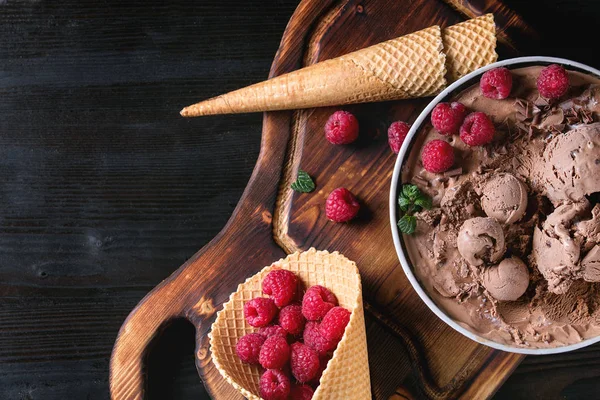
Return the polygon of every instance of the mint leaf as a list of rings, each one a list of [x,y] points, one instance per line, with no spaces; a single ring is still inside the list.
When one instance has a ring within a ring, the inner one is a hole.
[[[398,222],[398,226],[401,232],[405,234],[413,234],[417,225],[417,219],[413,214],[424,209],[430,209],[432,206],[432,201],[430,197],[423,193],[421,191],[416,185],[410,184],[406,184],[402,186],[402,191],[398,199],[399,208],[404,214]]]
[[[312,192],[315,188],[315,184],[310,175],[303,170],[299,169],[298,171],[297,180],[291,184],[290,188],[296,191],[303,193],[307,193]]]
[[[416,198],[414,202],[415,206],[419,206],[423,209],[430,209],[432,206],[432,200],[427,195],[421,194],[420,193],[420,197]]]
[[[410,184],[404,184],[402,190],[402,196],[407,198],[412,201],[413,201],[420,195],[420,191],[416,185]]]
[[[398,203],[401,210],[405,212],[407,211],[411,203],[409,199],[401,195],[398,199]]]
[[[417,222],[416,217],[407,215],[404,215],[398,222],[398,226],[401,232],[407,234],[411,234],[415,232]]]

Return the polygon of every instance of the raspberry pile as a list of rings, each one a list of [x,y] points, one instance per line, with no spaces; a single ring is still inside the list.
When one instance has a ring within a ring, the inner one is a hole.
[[[458,135],[465,144],[471,147],[489,144],[493,140],[495,133],[495,127],[489,116],[482,112],[473,112],[469,114],[465,105],[459,102],[438,103],[431,112],[431,125],[442,135],[447,136]],[[449,142],[437,138],[425,144],[421,155],[421,159],[424,169],[433,173],[444,173],[453,166],[455,160],[454,149]],[[513,84],[512,73],[506,68],[493,68],[484,73],[480,80],[480,89],[483,96],[488,98],[500,100],[508,98],[511,92]]]
[[[319,285],[312,286],[300,297],[301,282],[295,274],[286,270],[273,270],[262,281],[262,290],[269,298],[255,298],[244,304],[244,315],[247,322],[252,326],[260,328],[257,333],[249,333],[239,339],[235,350],[241,362],[260,365],[266,370],[261,376],[259,385],[261,397],[266,400],[306,400],[311,399],[319,383],[320,378],[341,339],[350,320],[351,312],[339,306],[336,296],[328,289]]]

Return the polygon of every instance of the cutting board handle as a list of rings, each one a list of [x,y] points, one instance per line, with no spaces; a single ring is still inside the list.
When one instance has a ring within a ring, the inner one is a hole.
[[[270,134],[264,134],[259,159],[248,185],[230,220],[217,236],[175,272],[145,296],[127,318],[120,330],[113,349],[110,366],[110,390],[112,400],[141,400],[144,396],[146,354],[153,341],[172,320],[186,317],[196,328],[196,364],[199,374],[212,394],[218,393],[221,398],[234,399],[238,398],[234,388],[223,381],[210,361],[207,335],[219,305],[225,302],[241,281],[275,260],[285,257],[285,253],[274,243],[272,235],[272,212],[282,171],[273,167],[264,160],[282,160],[286,149],[287,135],[280,134],[290,123],[290,116],[286,113],[274,113],[278,128]]]
[[[122,326],[113,349],[111,360],[110,377],[111,396],[113,400],[140,400],[144,397],[145,377],[145,360],[148,349],[153,341],[168,324],[172,320],[181,315],[180,303],[166,297],[163,288],[163,284],[149,293],[130,314]]]

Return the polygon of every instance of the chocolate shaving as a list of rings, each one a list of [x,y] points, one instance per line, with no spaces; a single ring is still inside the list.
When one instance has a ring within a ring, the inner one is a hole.
[[[522,99],[517,99],[514,104],[516,112],[516,118],[521,121],[524,121],[531,118],[533,115],[533,107],[532,103],[526,100]]]
[[[581,120],[582,120],[584,124],[589,124],[593,122],[594,122],[594,120],[593,113],[590,111],[586,109],[581,109],[580,112]]]
[[[524,132],[528,132],[529,130],[528,126],[522,122],[516,122],[515,125],[518,129]]]
[[[462,167],[458,167],[458,168],[453,169],[446,172],[444,174],[445,177],[452,177],[460,175],[463,173],[463,169]]]
[[[533,125],[539,125],[542,118],[542,114],[538,113],[537,115],[536,113],[531,123]]]
[[[521,109],[527,108],[526,107],[527,100],[522,99],[518,98],[520,99],[516,99],[514,104],[517,111],[518,111]]]
[[[581,121],[581,117],[578,112],[574,107],[571,107],[571,108],[565,111],[564,114],[569,125],[573,125]]]
[[[527,120],[528,118],[523,114],[519,112],[518,111],[515,115],[516,119],[523,122]]]
[[[508,132],[508,137],[512,140],[510,141],[515,141],[523,135],[523,130],[520,129],[516,127],[512,124],[506,123],[506,129]]]
[[[429,182],[425,179],[420,176],[416,175],[417,176],[414,176],[412,180],[416,183],[421,184],[421,185],[426,187],[429,186]]]
[[[549,128],[549,131],[554,134],[560,134],[563,132],[566,125],[564,124],[556,124],[558,125],[554,125]]]
[[[570,111],[570,115],[577,116],[578,116],[578,111],[574,106],[572,107],[571,107]]]
[[[564,119],[564,113],[562,109],[560,108],[554,108],[549,111],[549,112],[545,114],[542,121],[540,125],[540,127],[545,128],[562,123]]]
[[[539,107],[544,107],[549,105],[549,103],[546,99],[542,97],[538,97],[534,102],[535,105]]]
[[[565,117],[572,117],[577,116],[577,111],[572,107],[567,109],[564,112]]]

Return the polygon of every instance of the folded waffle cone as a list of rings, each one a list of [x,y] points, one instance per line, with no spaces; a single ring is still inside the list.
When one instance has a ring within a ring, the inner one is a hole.
[[[264,277],[274,269],[285,269],[294,272],[304,283],[307,288],[317,284],[325,286],[335,294],[341,306],[351,311],[351,317],[344,334],[320,379],[320,383],[313,396],[313,400],[332,399],[371,399],[369,368],[360,276],[356,264],[336,252],[317,251],[312,248],[305,252],[297,252],[265,268],[241,284],[218,314],[210,332],[210,344],[213,362],[223,377],[246,397],[252,400],[259,400],[259,381],[263,370],[260,366],[243,364],[236,354],[235,348],[238,341],[244,335],[259,330],[247,324],[243,312],[243,307],[246,302],[254,298],[263,296],[261,288]]]
[[[444,29],[442,36],[444,50],[446,54],[447,77],[450,82],[454,81],[471,72],[484,66],[497,61],[498,56],[495,50],[496,46],[496,38],[493,14],[486,14],[486,15],[457,24]]]
[[[495,27],[492,13],[452,26],[442,31],[438,25],[394,39],[329,60],[323,61],[309,66],[184,108],[181,112],[182,116],[190,117],[207,115],[282,110],[412,98],[430,96],[439,93],[447,84],[447,66],[450,73],[448,77],[452,80],[496,60],[495,45]]]

